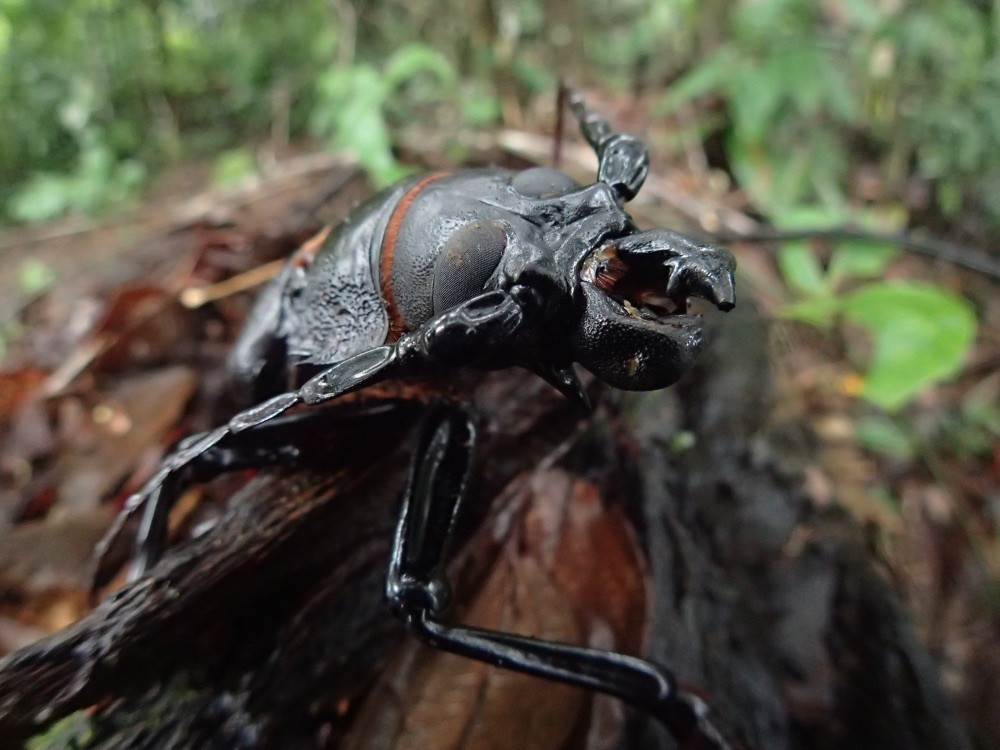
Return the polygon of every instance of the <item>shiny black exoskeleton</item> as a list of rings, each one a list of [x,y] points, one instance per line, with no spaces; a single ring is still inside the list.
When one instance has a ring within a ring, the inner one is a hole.
[[[494,369],[519,365],[532,369],[569,395],[583,398],[571,365],[577,361],[608,384],[628,390],[652,390],[670,385],[688,368],[701,342],[698,317],[666,312],[671,306],[681,313],[689,296],[703,297],[728,310],[733,304],[732,256],[726,251],[697,244],[667,229],[638,233],[621,204],[636,193],[648,169],[645,147],[630,136],[610,135],[601,150],[603,179],[582,188],[558,170],[539,168],[521,172],[487,169],[409,179],[364,205],[335,231],[325,232],[304,248],[261,296],[230,360],[237,377],[259,398],[285,390],[290,368],[338,365],[360,356],[367,365],[375,351],[388,357],[366,376],[363,386],[397,373],[402,363],[388,360],[410,357],[413,369],[460,365]],[[358,386],[336,387],[337,395]]]
[[[534,371],[569,397],[586,405],[587,398],[573,367],[577,362],[607,384],[627,390],[654,390],[673,384],[688,368],[701,345],[700,318],[687,314],[688,297],[702,297],[725,311],[734,306],[733,258],[727,251],[697,243],[669,230],[638,231],[622,206],[639,191],[648,171],[648,151],[640,139],[615,132],[575,95],[569,102],[599,160],[598,181],[582,187],[558,170],[538,168],[521,172],[487,169],[409,178],[360,207],[340,227],[326,230],[300,249],[260,296],[230,358],[234,377],[245,393],[261,403],[235,415],[226,425],[186,440],[128,505],[118,524],[144,506],[132,576],[139,577],[163,552],[168,511],[181,484],[230,469],[284,463],[299,450],[294,444],[270,445],[262,425],[297,405],[322,403],[390,378],[444,374],[456,368],[500,369],[519,365]],[[688,748],[725,748],[725,742],[708,721],[705,706],[696,696],[678,689],[668,670],[634,657],[507,634],[448,625],[436,619],[451,597],[443,559],[465,486],[476,428],[462,409],[442,406],[431,415],[422,433],[404,497],[385,589],[391,608],[417,635],[434,646],[506,667],[612,694],[651,712]]]

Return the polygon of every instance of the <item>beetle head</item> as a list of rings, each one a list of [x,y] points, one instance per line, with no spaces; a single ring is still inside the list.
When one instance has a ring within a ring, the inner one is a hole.
[[[605,383],[624,390],[656,390],[672,384],[690,367],[702,344],[701,317],[687,313],[689,297],[705,298],[724,311],[734,307],[733,271],[736,263],[728,250],[699,244],[668,230],[653,230],[606,241],[580,260],[575,271],[574,306],[575,325],[571,335],[572,357]]]

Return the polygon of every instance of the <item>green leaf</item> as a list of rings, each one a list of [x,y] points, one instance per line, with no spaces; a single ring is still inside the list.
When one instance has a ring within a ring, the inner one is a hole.
[[[329,136],[332,151],[345,150],[354,154],[375,184],[380,187],[389,184],[405,174],[405,170],[396,163],[392,153],[392,140],[383,109],[391,92],[387,78],[371,65],[360,64],[348,67],[332,69],[320,77],[317,84],[321,102],[313,114],[312,127],[315,134]],[[417,64],[402,57],[396,60],[397,76]]]
[[[817,204],[786,206],[772,218],[774,225],[780,229],[786,231],[824,229],[839,226],[847,221],[847,213],[839,207]]]
[[[898,410],[923,387],[951,376],[958,370],[974,338],[977,323],[971,306],[967,301],[936,286],[915,282],[888,282],[869,285],[843,298],[842,309],[847,319],[867,329],[873,337],[874,351],[861,395],[887,410]]]
[[[12,26],[10,22],[2,12],[0,12],[0,57],[1,59],[7,49],[10,38],[12,34]]]
[[[739,64],[735,51],[727,47],[723,47],[673,83],[668,91],[655,110],[657,116],[665,116],[673,113],[681,106],[691,100],[722,88]]]
[[[737,183],[750,197],[755,204],[765,209],[774,208],[769,191],[770,175],[770,165],[760,145],[744,143],[735,133],[731,132],[725,136],[726,149],[730,161],[730,165]]]
[[[831,286],[835,287],[842,280],[853,278],[866,278],[878,276],[899,253],[899,246],[890,243],[856,240],[837,243],[828,267],[828,275]]]
[[[36,258],[28,258],[23,261],[19,270],[19,284],[21,291],[28,295],[33,295],[45,289],[55,281],[56,275],[50,266]]]
[[[962,207],[963,200],[962,187],[957,181],[945,179],[938,182],[936,189],[936,197],[938,205],[943,213],[950,218],[956,217]]]
[[[737,133],[731,133],[726,140],[726,147],[731,167],[739,185],[751,198],[754,204],[764,209],[767,214],[780,215],[790,203],[786,195],[779,193],[775,188],[776,179],[773,160],[761,144],[743,140]]]
[[[435,76],[442,87],[452,86],[456,79],[456,72],[443,55],[432,47],[419,43],[411,43],[400,48],[388,59],[384,72],[385,87],[390,91],[422,73],[430,73]]]
[[[237,148],[222,153],[216,158],[213,168],[213,183],[218,186],[230,186],[240,182],[255,172],[256,168],[256,161],[253,154],[245,148]]]
[[[903,459],[907,459],[913,456],[914,450],[913,439],[893,421],[883,416],[865,418],[855,424],[855,436],[861,446],[869,451]]]
[[[512,63],[512,72],[517,82],[522,89],[533,94],[553,90],[557,85],[558,80],[553,70],[536,64],[531,64],[525,60],[516,58]]]
[[[697,436],[694,432],[687,430],[678,430],[672,437],[670,441],[670,450],[676,453],[680,453],[688,451],[697,445]]]
[[[58,217],[69,208],[72,196],[71,178],[49,173],[41,173],[32,177],[30,181],[14,194],[8,204],[8,211],[14,220],[27,223],[46,221]]]
[[[37,735],[28,741],[26,746],[28,750],[75,750],[86,745],[93,738],[93,723],[87,711],[77,711],[51,725],[44,733]]]
[[[779,313],[784,318],[801,322],[820,328],[828,328],[833,324],[841,308],[841,302],[839,298],[831,296],[817,296],[810,299],[807,299],[784,306]]]
[[[358,107],[352,113],[348,126],[340,129],[335,138],[335,145],[354,154],[372,179],[379,187],[387,185],[397,177],[396,164],[391,151],[391,137],[381,109]]]
[[[804,241],[789,241],[782,244],[779,250],[777,260],[783,278],[791,290],[797,294],[807,297],[822,296],[827,294],[828,288],[823,271],[815,254],[811,249],[808,243]]]
[[[885,5],[873,3],[869,0],[845,0],[841,7],[845,10],[851,21],[858,26],[866,30],[876,29],[885,22],[885,17],[888,12]]]
[[[777,72],[781,69],[774,66],[766,66],[762,67],[751,64],[730,71],[731,80],[728,96],[735,132],[741,140],[752,143],[759,143],[763,141],[777,114],[786,93],[785,81]]]
[[[822,65],[817,72],[818,80],[822,82],[818,86],[823,88],[826,107],[835,118],[846,124],[852,124],[858,119],[860,107],[857,96],[851,84],[847,70],[841,66],[837,65],[837,59],[833,56],[827,54],[826,64]],[[811,84],[817,86],[816,81]]]
[[[473,126],[482,126],[498,122],[501,116],[501,107],[499,99],[496,95],[483,92],[472,92],[462,97],[460,104],[463,120]]]

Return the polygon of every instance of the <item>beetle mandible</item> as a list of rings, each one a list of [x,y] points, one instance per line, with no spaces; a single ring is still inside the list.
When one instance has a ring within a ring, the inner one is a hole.
[[[236,384],[260,403],[235,415],[226,425],[184,441],[136,496],[131,497],[99,555],[128,518],[143,510],[130,578],[139,578],[163,553],[168,513],[180,483],[248,463],[275,461],[288,446],[256,446],[241,458],[239,444],[261,425],[295,406],[320,404],[388,379],[446,373],[455,368],[503,369],[519,365],[536,373],[568,397],[586,406],[587,397],[573,366],[579,363],[606,384],[625,390],[657,390],[672,384],[688,369],[702,342],[700,317],[687,314],[687,299],[698,296],[726,311],[734,306],[734,260],[729,251],[698,243],[670,230],[639,231],[622,206],[639,192],[648,172],[648,150],[638,137],[618,133],[574,92],[568,103],[599,160],[597,181],[582,187],[557,169],[480,169],[409,178],[362,205],[338,227],[326,229],[296,252],[259,296],[229,359]],[[405,490],[386,583],[388,603],[416,635],[434,646],[512,669],[616,695],[659,718],[686,747],[726,748],[726,743],[707,718],[707,706],[696,696],[679,688],[669,670],[639,658],[497,632],[447,625],[437,618],[451,597],[443,560],[466,481],[476,429],[463,409],[441,407],[426,421]],[[284,390],[294,374],[309,377],[297,390]],[[206,458],[225,449],[228,463]]]

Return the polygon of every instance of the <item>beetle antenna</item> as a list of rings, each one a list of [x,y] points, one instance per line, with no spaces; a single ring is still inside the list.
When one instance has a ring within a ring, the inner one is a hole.
[[[558,170],[561,160],[562,145],[564,134],[565,114],[567,107],[570,91],[570,87],[565,79],[560,79],[556,99],[556,113],[553,137],[552,158],[552,167]]]

